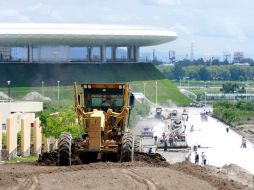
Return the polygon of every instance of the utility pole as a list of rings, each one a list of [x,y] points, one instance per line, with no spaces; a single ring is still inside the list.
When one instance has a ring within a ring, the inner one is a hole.
[[[192,62],[194,58],[194,43],[192,41],[191,46],[190,59]]]
[[[11,98],[10,95],[11,97],[10,93],[10,89],[11,81],[9,80],[7,81],[8,89],[8,97],[9,103],[11,100]]]
[[[156,56],[155,49],[153,49],[153,61],[157,60],[156,59]]]
[[[156,82],[156,107],[157,105],[157,80]]]
[[[59,80],[57,81],[58,85],[58,101],[60,99],[59,94],[60,96],[59,91],[59,85],[60,81]]]
[[[143,96],[144,96],[143,101],[143,103],[145,103],[146,93],[146,82],[143,82],[144,87],[144,91]]]
[[[206,90],[205,92],[205,108],[206,106]]]
[[[44,81],[42,81],[41,84],[42,84],[41,88],[42,96],[44,96]]]

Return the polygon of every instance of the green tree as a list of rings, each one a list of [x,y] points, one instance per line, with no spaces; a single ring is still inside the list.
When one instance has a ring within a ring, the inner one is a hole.
[[[233,83],[227,82],[229,83],[225,83],[223,84],[221,89],[219,89],[225,93],[233,93],[238,91],[239,87],[239,85],[235,83]]]
[[[53,137],[57,138],[60,136],[61,132],[65,132],[63,131],[69,132],[72,134],[73,138],[79,138],[82,133],[82,131],[80,127],[76,121],[77,115],[76,117],[76,113],[73,110],[69,109],[68,110],[53,114],[47,116],[46,121],[43,126],[42,130],[43,134],[47,137]]]
[[[198,73],[199,77],[200,80],[204,80],[205,81],[209,80],[209,73],[207,69],[205,68],[207,67],[201,67]]]
[[[182,64],[178,64],[176,63],[173,68],[172,71],[175,78],[176,79],[178,80],[184,76],[184,71],[181,65]]]

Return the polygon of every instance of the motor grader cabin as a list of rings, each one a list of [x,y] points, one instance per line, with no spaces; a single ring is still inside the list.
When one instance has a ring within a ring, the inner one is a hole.
[[[72,161],[77,159],[77,157],[84,163],[88,163],[94,161],[118,161],[127,162],[132,160],[133,154],[133,138],[128,129],[128,125],[131,109],[134,104],[134,97],[130,90],[129,84],[81,84],[81,87],[79,91],[76,83],[74,83],[74,90],[75,108],[77,115],[78,122],[84,131],[84,133],[80,139],[72,139],[71,134],[64,131],[59,137],[58,160],[59,165],[65,165],[63,166],[71,165]]]

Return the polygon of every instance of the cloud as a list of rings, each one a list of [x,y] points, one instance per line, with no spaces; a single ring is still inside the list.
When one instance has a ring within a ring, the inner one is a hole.
[[[176,24],[174,25],[170,28],[178,33],[181,33],[183,35],[191,35],[193,32],[191,29],[186,26],[182,24]]]
[[[153,5],[157,5],[161,6],[165,5],[170,6],[177,5],[181,4],[181,0],[141,0],[144,2],[142,3]]]
[[[23,14],[18,10],[8,9],[4,9],[6,10],[0,11],[0,22],[7,22],[11,20],[16,20],[16,22],[29,22],[31,21],[29,17]]]

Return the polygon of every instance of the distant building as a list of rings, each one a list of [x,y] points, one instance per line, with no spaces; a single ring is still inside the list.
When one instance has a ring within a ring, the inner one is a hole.
[[[0,60],[11,60],[11,48],[9,47],[0,47]]]
[[[171,63],[175,62],[176,57],[175,52],[176,51],[173,50],[169,51],[169,59]]]
[[[244,59],[244,53],[242,52],[234,52],[234,56],[233,61],[235,62],[239,62]]]
[[[84,62],[90,63],[91,62],[103,63],[108,62],[139,62],[139,54],[140,47],[157,45],[169,42],[175,40],[178,35],[174,32],[166,29],[135,26],[111,25],[97,25],[75,24],[37,24],[5,23],[0,23],[0,62],[46,63],[71,63],[75,62],[79,63]]]
[[[250,66],[250,64],[248,63],[235,63],[232,65],[241,66]]]

